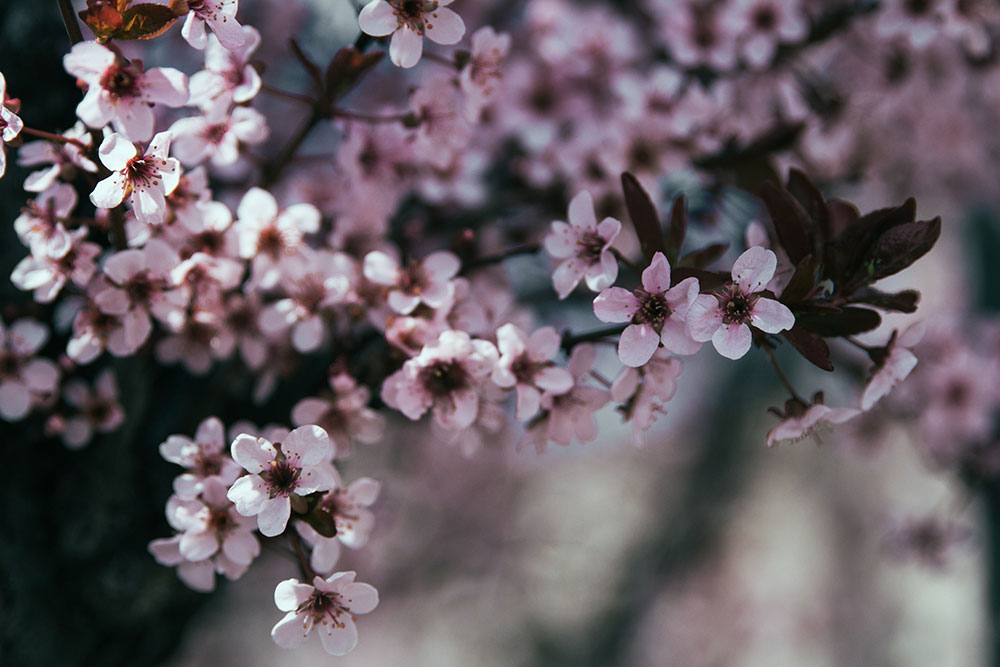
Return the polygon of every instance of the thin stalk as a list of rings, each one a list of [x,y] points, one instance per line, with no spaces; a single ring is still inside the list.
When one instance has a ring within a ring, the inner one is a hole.
[[[83,36],[70,0],[57,0],[62,19],[64,23],[67,33],[72,44],[76,44],[83,41]]]

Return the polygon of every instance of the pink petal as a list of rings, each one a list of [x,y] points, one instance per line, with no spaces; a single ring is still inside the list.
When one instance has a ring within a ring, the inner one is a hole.
[[[532,333],[527,342],[526,346],[532,358],[539,361],[547,360],[554,356],[559,350],[561,343],[561,337],[554,327],[548,326],[539,329]]]
[[[701,342],[695,341],[688,332],[686,323],[675,316],[671,316],[666,321],[661,332],[661,341],[666,349],[673,353],[686,355],[693,354],[699,351],[701,347]]]
[[[576,237],[571,228],[567,223],[559,221],[554,221],[551,226],[551,232],[544,238],[544,245],[547,252],[552,256],[558,258],[564,258],[573,256],[576,251]]]
[[[336,625],[330,622],[322,623],[316,626],[322,644],[327,653],[337,656],[342,656],[354,649],[358,640],[356,625],[350,617],[342,614],[339,620],[342,625]]]
[[[619,220],[608,217],[600,222],[597,229],[599,236],[604,239],[609,244],[613,242],[620,232],[622,224]]]
[[[537,389],[531,386],[522,384],[518,384],[516,388],[516,396],[515,419],[522,422],[530,420],[539,411],[540,407],[541,395]]]
[[[712,339],[713,335],[722,323],[722,316],[717,299],[713,295],[698,295],[691,304],[686,315],[686,324],[689,332],[694,340],[702,342]]]
[[[154,127],[154,115],[150,106],[140,98],[127,98],[117,102],[113,124],[116,130],[133,141],[145,141],[151,137]]]
[[[560,264],[553,273],[553,285],[560,299],[565,299],[574,289],[584,275],[584,271],[578,260],[573,259],[569,259]]]
[[[432,282],[441,282],[453,278],[458,272],[461,266],[458,257],[452,253],[447,251],[439,251],[427,256],[422,262],[421,266],[427,278]]]
[[[730,359],[738,359],[745,355],[750,348],[752,337],[749,327],[744,324],[722,324],[715,332],[712,337],[713,345],[721,355]]]
[[[423,37],[407,26],[404,25],[395,31],[390,43],[390,58],[393,63],[402,68],[410,68],[416,65],[422,54]]]
[[[179,545],[182,556],[189,561],[198,561],[206,559],[218,551],[219,546],[216,538],[214,534],[206,533],[186,533],[181,536]]]
[[[550,393],[558,395],[567,392],[573,387],[574,381],[572,376],[567,369],[556,366],[548,366],[536,372],[533,379],[536,386]]]
[[[602,321],[612,323],[630,321],[639,308],[639,302],[632,292],[620,287],[610,287],[601,292],[594,300],[594,311],[597,318]]]
[[[665,296],[668,306],[672,312],[672,316],[682,319],[686,319],[687,313],[691,305],[698,296],[699,290],[699,284],[697,278],[691,277],[682,281],[668,291]]]
[[[27,363],[21,372],[21,376],[26,386],[32,391],[38,393],[48,393],[54,390],[59,379],[60,375],[59,367],[51,361],[46,359],[37,358]]]
[[[656,252],[650,264],[642,273],[642,280],[643,288],[648,292],[652,294],[659,294],[667,291],[670,287],[670,265],[666,258],[662,252]]]
[[[321,427],[314,425],[307,425],[295,429],[288,434],[282,443],[282,451],[289,456],[296,456],[304,466],[312,466],[329,459],[333,456],[333,448],[326,431]]]
[[[379,602],[379,598],[377,590],[371,585],[363,583],[350,583],[343,587],[341,594],[345,600],[350,611],[355,614],[365,614],[369,613],[375,609]]]
[[[751,324],[767,333],[775,333],[792,328],[795,322],[794,314],[784,305],[774,299],[760,298],[756,303],[751,314]]]
[[[222,550],[225,556],[234,562],[241,565],[249,565],[260,552],[260,544],[251,532],[239,530],[231,533],[224,540],[222,546]]]
[[[188,101],[189,96],[188,87],[188,80],[185,74],[174,68],[165,67],[163,68],[153,68],[147,71],[142,78],[141,85],[144,97],[150,101],[163,104],[169,107],[179,107],[185,105]]]
[[[120,171],[125,169],[130,161],[138,155],[138,151],[133,143],[120,134],[112,133],[104,139],[99,148],[99,156],[102,163],[111,171]]]
[[[369,280],[381,285],[395,285],[399,277],[399,266],[395,259],[386,253],[379,251],[371,251],[365,257],[363,263],[363,275]],[[380,2],[383,0],[375,0]]]
[[[304,642],[313,626],[312,616],[305,612],[298,614],[290,610],[272,629],[271,634],[273,640],[281,647],[290,649],[298,647]]]
[[[98,183],[90,195],[90,200],[96,207],[108,209],[114,208],[121,204],[124,199],[127,188],[127,178],[122,172],[116,171],[109,176]]]
[[[619,341],[618,352],[619,358],[624,365],[631,367],[638,367],[647,363],[652,357],[660,343],[660,338],[649,324],[631,324],[622,333]]]
[[[426,28],[426,33],[429,39],[439,44],[448,45],[457,43],[464,36],[466,29],[463,21],[459,15],[450,9],[440,7],[425,18]]]
[[[365,33],[377,37],[389,35],[396,31],[399,23],[394,10],[385,0],[371,0],[361,11],[358,18],[360,28]]]
[[[612,285],[616,280],[618,273],[618,264],[616,259],[611,252],[605,251],[600,254],[600,262],[593,264],[587,268],[586,275],[586,279],[587,287],[593,291],[600,291]]]
[[[30,394],[26,386],[19,382],[8,382],[0,383],[0,416],[9,421],[16,421],[21,419],[28,414],[31,406],[31,399]]]
[[[253,516],[259,513],[262,504],[268,497],[263,481],[258,475],[247,475],[237,479],[227,493],[228,499],[234,503],[238,513],[244,516]]]
[[[257,514],[258,528],[262,535],[269,537],[280,535],[285,529],[290,516],[290,499],[286,496],[280,496],[273,498],[265,498],[261,504]]]
[[[572,226],[577,227],[581,227],[588,230],[595,230],[597,225],[593,201],[589,192],[584,190],[577,194],[571,201],[569,205],[569,221]]]
[[[747,250],[739,256],[733,266],[731,274],[733,279],[744,292],[758,292],[764,289],[774,275],[777,265],[776,255],[772,251],[762,247],[756,246]]]
[[[289,579],[281,581],[276,587],[274,594],[274,599],[276,607],[281,611],[289,612],[295,610],[305,602],[313,595],[314,587],[308,584],[303,583],[295,579]]]
[[[244,433],[235,438],[230,448],[232,458],[242,467],[249,472],[255,474],[264,470],[276,456],[276,449],[267,440]]]

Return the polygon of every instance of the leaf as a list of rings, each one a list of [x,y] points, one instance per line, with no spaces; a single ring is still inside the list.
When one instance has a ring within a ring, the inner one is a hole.
[[[821,235],[821,239],[824,243],[832,237],[831,232],[830,218],[826,202],[818,188],[805,173],[793,167],[789,173],[787,191],[800,202],[807,214],[817,225]]]
[[[124,40],[134,39],[141,40],[152,39],[164,33],[178,18],[167,6],[148,3],[144,3],[129,6],[122,14],[124,24],[121,30],[114,34],[114,38]]]
[[[811,254],[806,256],[800,261],[788,283],[782,293],[781,298],[782,302],[787,305],[796,303],[805,298],[816,284],[815,276],[817,268],[813,262],[813,257]]]
[[[761,196],[767,207],[776,231],[779,243],[786,251],[790,260],[796,265],[813,250],[810,238],[815,225],[801,204],[787,192],[770,183],[765,183],[761,191]]]
[[[321,94],[324,89],[324,84],[323,75],[320,69],[308,56],[303,50],[296,40],[293,38],[289,40],[289,44],[294,56],[304,68],[312,81],[315,87],[317,94]]]
[[[930,251],[940,236],[942,220],[938,217],[932,220],[912,222],[893,227],[879,236],[864,262],[864,267],[869,283],[894,274],[908,267],[925,254]]]
[[[686,234],[687,222],[686,199],[684,194],[680,194],[674,202],[671,211],[667,238],[666,257],[672,265],[679,256]]]
[[[915,290],[906,290],[895,293],[886,293],[872,287],[865,287],[856,291],[851,297],[853,302],[865,303],[882,309],[908,313],[915,313],[921,294]]]
[[[831,279],[839,287],[856,280],[861,272],[872,245],[879,236],[892,227],[911,222],[915,219],[916,203],[911,197],[901,206],[876,210],[858,218],[841,231],[827,247],[824,277]],[[868,283],[863,281],[852,285],[856,288]]]
[[[783,332],[782,336],[804,357],[814,365],[823,370],[831,372],[835,370],[830,358],[830,348],[823,338],[796,325],[791,329]]]
[[[312,511],[302,517],[302,519],[324,537],[329,538],[335,537],[337,533],[336,525],[334,517],[331,513],[323,508],[322,505],[317,505]]]
[[[822,310],[796,309],[795,314],[796,325],[823,337],[839,337],[850,336],[873,330],[881,324],[882,318],[876,311],[864,308],[846,307],[836,311]]]
[[[697,268],[705,268],[724,256],[729,247],[730,243],[716,243],[688,254],[679,260],[678,266],[683,266]]]
[[[671,273],[671,284],[675,285],[687,278],[694,277],[698,279],[701,292],[711,291],[721,287],[728,281],[731,280],[731,274],[727,272],[713,271],[689,267],[675,267]]]
[[[666,248],[662,230],[657,212],[649,196],[634,175],[625,171],[621,176],[624,197],[629,214],[636,231],[643,253],[648,261],[652,260],[653,255],[657,252],[663,252],[666,256]]]
[[[88,0],[88,8],[77,13],[79,16],[99,40],[105,39],[113,35],[122,28],[124,22],[122,17],[112,0]]]

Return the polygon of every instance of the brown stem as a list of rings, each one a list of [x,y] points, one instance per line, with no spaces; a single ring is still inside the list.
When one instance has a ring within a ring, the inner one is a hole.
[[[771,348],[766,344],[761,346],[775,370],[781,382],[790,393],[791,397],[800,403],[804,406],[808,406],[810,402],[803,399],[797,393],[780,366]]]
[[[128,248],[125,226],[125,216],[122,207],[118,206],[109,210],[110,222],[110,230],[113,243],[118,250],[124,250]]]
[[[320,121],[324,119],[324,113],[315,105],[310,114],[276,159],[264,173],[263,184],[265,188],[275,183],[279,178],[281,173],[293,159],[297,150]]]
[[[373,123],[392,122],[402,122],[410,116],[411,112],[402,113],[382,116],[367,114],[340,109],[333,109],[330,114],[335,117],[356,120]]]
[[[57,0],[62,19],[72,45],[83,41],[82,33],[70,0]]]
[[[578,334],[565,333],[562,340],[562,349],[569,351],[578,344],[586,342],[593,342],[600,341],[608,336],[620,334],[629,324],[618,324],[589,332]]]
[[[87,152],[91,148],[79,140],[61,135],[35,129],[24,126],[21,130],[25,134],[60,143],[66,143],[71,144]]]
[[[288,536],[299,563],[302,574],[307,583],[311,583],[316,574],[309,564],[308,559],[305,554],[301,540],[295,528],[289,527],[287,531]]]
[[[540,251],[541,244],[522,244],[510,248],[500,253],[486,256],[476,259],[470,261],[463,266],[463,273],[473,269],[500,263],[510,257],[523,254],[534,254]]]
[[[316,104],[316,100],[308,96],[283,90],[266,84],[262,84],[261,91],[275,97],[307,105],[311,107]]]

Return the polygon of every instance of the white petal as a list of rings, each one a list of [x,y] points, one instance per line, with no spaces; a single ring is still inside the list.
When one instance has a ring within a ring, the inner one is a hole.
[[[715,348],[721,355],[730,359],[738,359],[745,355],[751,346],[752,335],[748,326],[744,324],[722,324],[715,332],[712,337],[712,342]]]
[[[452,10],[440,7],[425,18],[426,28],[426,33],[429,39],[439,44],[448,45],[457,43],[464,36],[466,28],[460,16]]]
[[[660,336],[647,324],[634,324],[628,326],[622,333],[619,341],[618,350],[619,358],[624,365],[632,367],[639,367],[648,362],[652,357],[660,343]]]
[[[279,497],[265,499],[260,506],[257,516],[259,530],[265,537],[271,537],[279,535],[284,531],[290,516],[290,499],[286,496],[277,496]]]
[[[422,54],[423,37],[407,26],[404,25],[394,33],[390,43],[390,58],[393,63],[402,68],[410,68],[416,65]]]
[[[775,253],[763,247],[755,246],[747,250],[739,256],[733,266],[731,274],[734,281],[746,292],[757,292],[763,290],[774,275],[777,265],[777,259]]]
[[[756,303],[751,314],[751,324],[756,327],[768,333],[777,333],[781,331],[790,329],[794,326],[795,318],[791,311],[783,304],[775,300],[761,297]]]
[[[371,0],[361,11],[358,18],[361,30],[367,34],[377,37],[381,37],[391,34],[396,30],[399,23],[394,10],[385,0]]]

